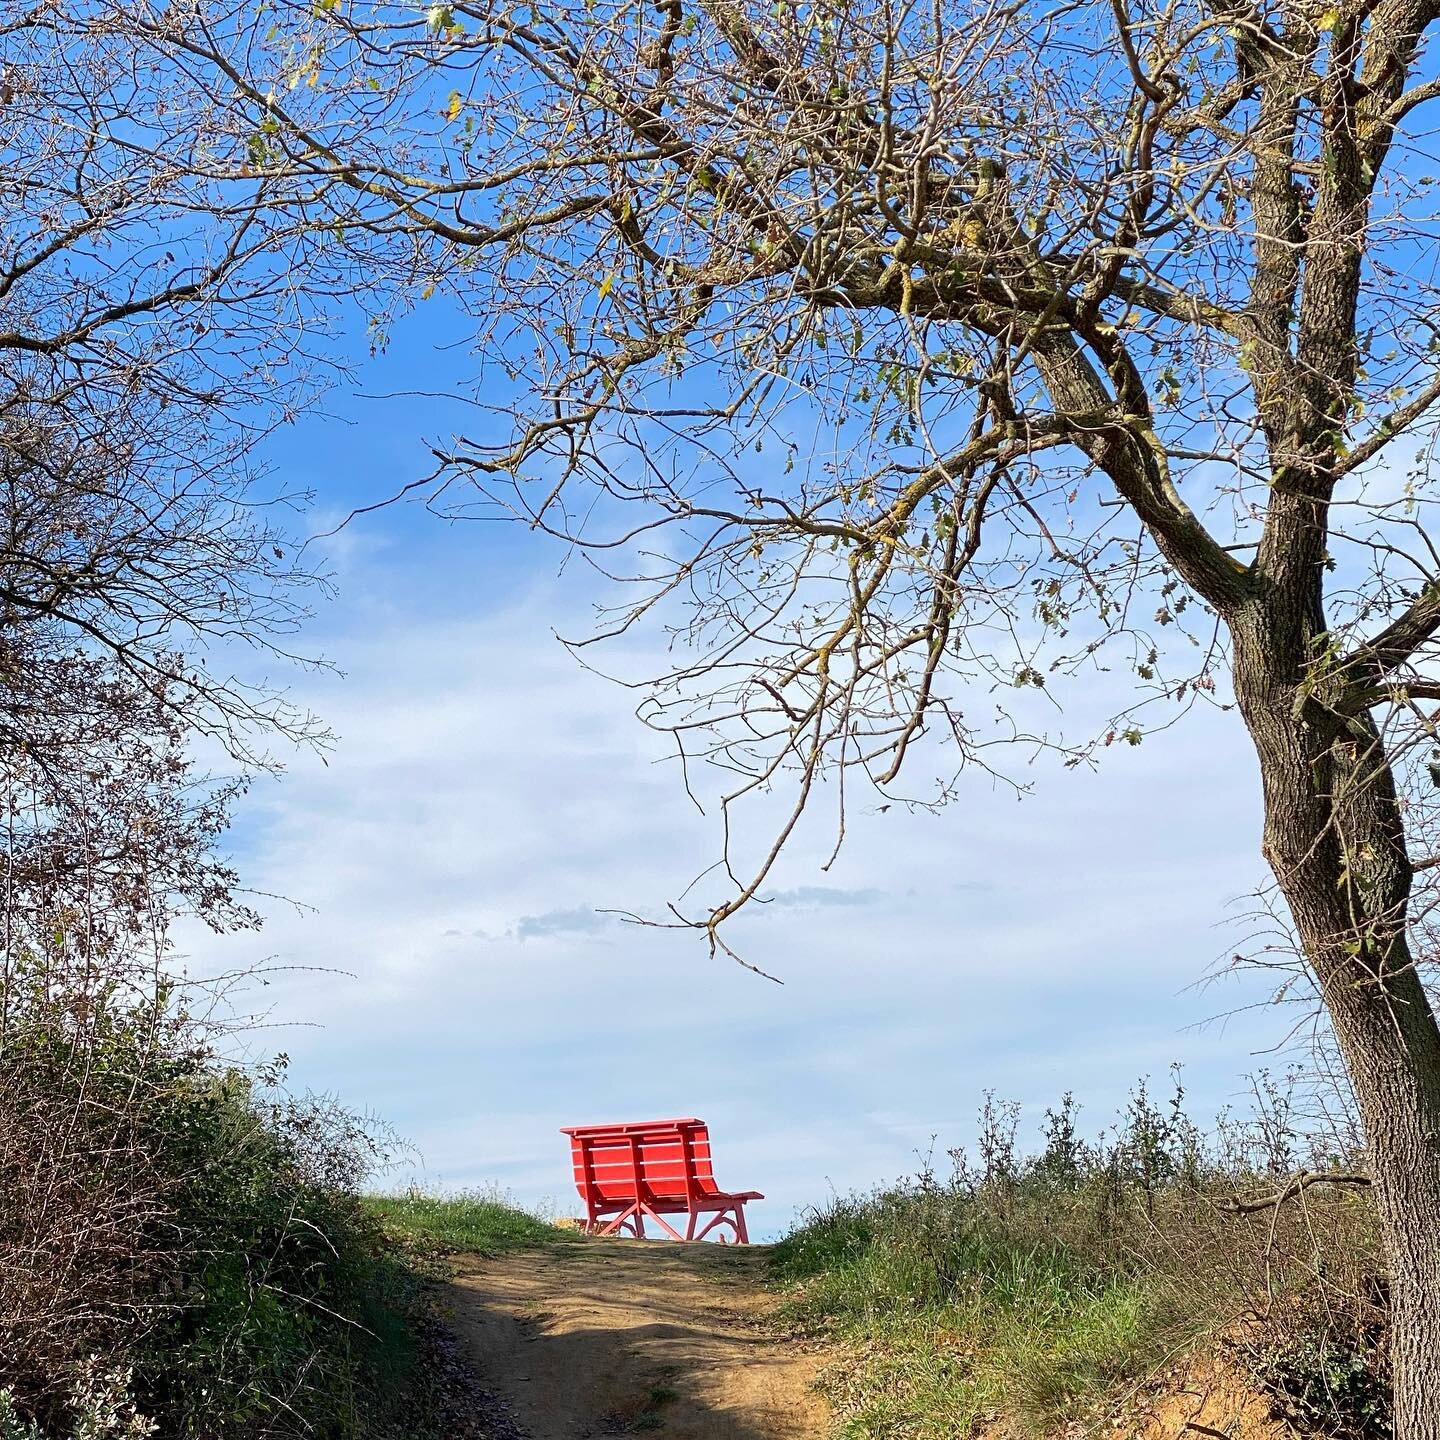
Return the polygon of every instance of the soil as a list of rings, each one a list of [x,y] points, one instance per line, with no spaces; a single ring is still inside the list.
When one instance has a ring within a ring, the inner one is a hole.
[[[446,1296],[454,1330],[486,1386],[498,1398],[497,1433],[511,1432],[528,1440],[575,1440],[647,1432],[673,1440],[822,1440],[828,1432],[828,1409],[813,1388],[821,1357],[796,1337],[777,1336],[771,1323],[773,1300],[763,1291],[764,1248],[624,1240],[568,1244],[489,1259],[463,1258]]]
[[[1269,1402],[1255,1391],[1253,1384],[1222,1358],[1194,1362],[1152,1386],[1148,1395],[1137,1397],[1129,1415],[1116,1424],[1111,1440],[1201,1440],[1205,1437],[1218,1437],[1222,1440],[1296,1440],[1296,1433],[1286,1422],[1273,1416]]]

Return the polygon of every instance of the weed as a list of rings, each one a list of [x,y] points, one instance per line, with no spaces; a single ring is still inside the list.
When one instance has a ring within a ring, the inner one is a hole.
[[[1231,1118],[1221,1139],[1210,1143],[1186,1117],[1178,1074],[1172,1095],[1162,1104],[1140,1084],[1114,1129],[1094,1140],[1081,1138],[1071,1095],[1046,1114],[1040,1154],[1026,1158],[1017,1142],[1018,1110],[987,1095],[981,1116],[978,1166],[957,1151],[953,1176],[939,1181],[927,1167],[911,1181],[866,1195],[843,1198],[812,1214],[772,1252],[790,1320],[840,1341],[841,1357],[825,1378],[845,1436],[952,1440],[997,1419],[1036,1436],[1102,1411],[1117,1390],[1143,1380],[1204,1337],[1249,1336],[1250,1347],[1230,1346],[1286,1412],[1311,1423],[1349,1424],[1344,1440],[1383,1440],[1384,1378],[1373,1304],[1348,1324],[1334,1314],[1337,1295],[1363,1296],[1376,1245],[1367,1205],[1355,1194],[1311,1195],[1305,1208],[1246,1215],[1227,1213],[1223,1201],[1261,1189],[1300,1153],[1285,1097],[1267,1078],[1262,1082],[1263,1114],[1250,1135]],[[1315,1313],[1329,1317],[1324,1345],[1306,1338]]]

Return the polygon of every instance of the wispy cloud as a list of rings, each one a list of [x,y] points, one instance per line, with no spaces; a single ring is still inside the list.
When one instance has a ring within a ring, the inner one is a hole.
[[[880,904],[885,898],[884,892],[874,887],[865,887],[848,889],[814,885],[799,885],[789,889],[772,892],[757,897],[764,903],[780,908],[864,908]]]
[[[612,917],[592,908],[558,909],[520,917],[514,925],[514,935],[522,941],[544,937],[571,935],[590,935],[610,928],[614,922]]]

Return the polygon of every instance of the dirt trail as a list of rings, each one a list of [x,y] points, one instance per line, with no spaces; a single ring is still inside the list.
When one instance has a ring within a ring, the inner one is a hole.
[[[487,1260],[464,1260],[450,1293],[455,1328],[485,1383],[509,1403],[528,1440],[575,1440],[648,1431],[672,1440],[821,1440],[827,1433],[826,1407],[810,1387],[820,1360],[793,1343],[776,1342],[760,1326],[769,1302],[761,1289],[762,1249],[628,1240],[569,1244]]]

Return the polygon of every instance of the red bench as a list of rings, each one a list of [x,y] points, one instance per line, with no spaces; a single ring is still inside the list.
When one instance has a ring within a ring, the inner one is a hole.
[[[727,1225],[738,1243],[749,1243],[744,1214],[745,1202],[765,1198],[758,1192],[726,1192],[719,1189],[713,1175],[708,1127],[699,1119],[683,1118],[621,1124],[566,1127],[561,1131],[571,1138],[575,1183],[587,1210],[583,1228],[587,1234],[645,1236],[645,1218],[651,1216],[672,1239],[698,1240]],[[685,1215],[684,1235],[664,1219],[665,1215]],[[705,1214],[713,1217],[697,1231],[697,1225]]]

